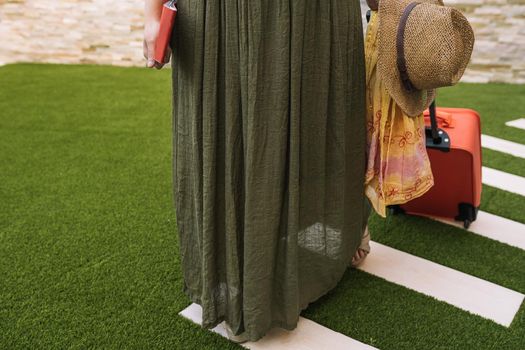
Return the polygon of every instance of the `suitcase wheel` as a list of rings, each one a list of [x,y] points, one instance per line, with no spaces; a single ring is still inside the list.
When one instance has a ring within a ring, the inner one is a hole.
[[[478,211],[478,208],[469,203],[461,203],[458,205],[458,209],[459,215],[455,216],[455,220],[464,222],[463,223],[463,228],[468,229],[472,222],[476,220]]]

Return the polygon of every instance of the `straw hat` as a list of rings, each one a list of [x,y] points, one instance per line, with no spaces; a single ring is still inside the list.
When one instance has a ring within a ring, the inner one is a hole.
[[[471,56],[474,42],[474,34],[468,21],[459,11],[453,8],[444,6],[442,0],[380,0],[379,4],[378,45],[378,72],[388,91],[395,101],[407,115],[414,117],[422,113],[429,105],[435,97],[435,88],[449,86],[456,84],[462,76]]]

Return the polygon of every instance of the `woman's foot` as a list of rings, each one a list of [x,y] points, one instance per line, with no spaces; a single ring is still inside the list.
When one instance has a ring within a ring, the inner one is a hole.
[[[363,234],[360,245],[356,251],[352,259],[352,264],[351,262],[352,267],[356,267],[360,265],[364,260],[370,252],[370,247],[369,243],[370,239],[370,234],[368,229],[368,225],[367,225]]]
[[[240,335],[234,335],[234,334],[231,328],[225,320],[224,325],[224,326],[227,332],[228,338],[230,340],[237,343],[243,343],[247,341],[248,341],[248,339],[245,332]]]

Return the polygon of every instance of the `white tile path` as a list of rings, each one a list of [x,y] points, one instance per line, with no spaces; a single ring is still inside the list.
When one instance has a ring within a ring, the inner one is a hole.
[[[486,167],[482,167],[482,182],[487,185],[504,190],[510,192],[525,196],[525,178],[517,175],[511,174],[498,170]]]
[[[516,157],[525,158],[525,145],[518,143],[483,134],[481,137],[482,147],[508,154],[512,155]]]
[[[263,338],[256,342],[247,342],[239,344],[247,349],[262,350],[316,350],[320,349],[341,350],[371,350],[378,349],[353,339],[343,334],[334,331],[315,322],[299,316],[298,326],[291,332],[281,328],[272,328]],[[202,323],[202,309],[200,305],[193,303],[178,314],[189,319],[195,323],[201,325]],[[227,334],[223,322],[211,330],[227,338]]]
[[[495,322],[506,327],[510,326],[525,297],[523,294],[517,292],[490,282],[430,261],[375,242],[370,241],[371,249],[375,253],[369,255],[361,265],[359,269],[405,287],[435,298]]]
[[[525,118],[522,118],[515,120],[504,123],[508,126],[523,129],[525,130]]]
[[[515,247],[525,250],[525,224],[508,219],[489,213],[483,211],[479,211],[476,219],[467,230],[468,231],[509,245]],[[463,223],[458,221],[449,220],[440,218],[434,218],[438,221],[464,229],[463,228]]]

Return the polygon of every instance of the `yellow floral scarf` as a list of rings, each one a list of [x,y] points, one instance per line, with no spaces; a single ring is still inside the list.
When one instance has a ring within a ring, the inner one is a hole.
[[[378,18],[377,11],[371,11],[371,17],[367,28],[365,44],[367,116],[367,168],[365,184],[365,191],[375,211],[382,217],[386,217],[386,209],[387,205],[401,204],[424,194],[433,186],[434,180],[425,146],[424,123],[424,118],[423,114],[413,118],[406,115],[390,96],[381,81],[376,77],[377,51],[377,35]]]

